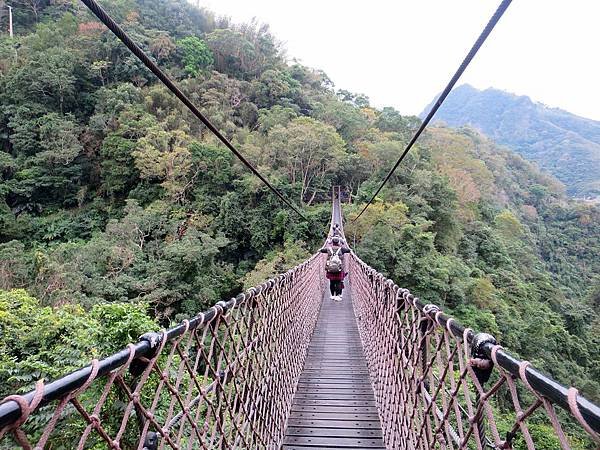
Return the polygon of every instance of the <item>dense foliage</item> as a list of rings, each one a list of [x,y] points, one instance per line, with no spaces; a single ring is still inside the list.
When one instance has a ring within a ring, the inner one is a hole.
[[[518,96],[492,88],[481,91],[464,84],[453,91],[440,109],[436,117],[452,126],[472,125],[499,143],[507,145],[530,161],[534,161],[554,175],[567,186],[568,193],[573,196],[600,202],[600,122],[577,116],[566,111],[535,103],[525,96]]]
[[[52,379],[81,367],[82,362],[107,355],[121,349],[144,333],[158,329],[156,323],[146,316],[145,305],[133,303],[111,303],[97,304],[87,311],[79,305],[69,304],[58,307],[42,306],[38,300],[30,296],[22,289],[0,292],[0,326],[4,336],[0,344],[0,377],[3,383],[3,390],[10,392],[23,392],[24,388],[41,378]]]
[[[233,24],[179,0],[106,0],[107,8],[214,122],[283,193],[302,206],[309,221],[300,221],[259,183],[106,31],[76,1],[21,1],[15,11],[16,40],[0,36],[0,290],[0,333],[30,334],[33,345],[6,340],[0,347],[0,395],[41,376],[53,377],[96,354],[104,354],[157,324],[168,325],[308,257],[321,243],[328,224],[330,186],[340,184],[351,196],[344,213],[351,218],[374,191],[420,121],[389,108],[374,109],[365,96],[336,90],[325,74],[288,61],[266,26]],[[439,127],[429,130],[367,213],[346,230],[351,243],[363,259],[424,299],[440,305],[472,327],[494,333],[503,345],[569,384],[575,384],[592,399],[600,400],[600,320],[593,314],[600,306],[600,210],[567,200],[561,184],[515,154],[497,146],[473,130]],[[55,324],[45,335],[40,324],[49,321]]]

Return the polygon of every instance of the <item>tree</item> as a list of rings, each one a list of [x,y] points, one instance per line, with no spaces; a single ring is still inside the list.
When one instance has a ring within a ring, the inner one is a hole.
[[[299,93],[300,84],[294,79],[290,75],[287,71],[268,69],[261,74],[259,79],[253,81],[253,102],[259,107],[266,108],[278,104],[289,105]]]
[[[77,93],[77,84],[82,80],[78,80],[76,71],[78,63],[76,54],[61,47],[55,47],[35,53],[29,61],[14,72],[7,81],[7,93],[14,104],[22,103],[24,98],[34,102],[38,102],[57,110],[62,114],[75,108],[78,104]]]
[[[254,45],[244,37],[243,33],[229,29],[218,29],[207,35],[205,39],[214,56],[215,68],[219,72],[228,74],[238,78],[245,79],[250,77],[245,74],[254,75],[257,68],[256,50]]]
[[[136,166],[140,172],[140,178],[159,181],[169,197],[175,201],[180,202],[184,199],[186,194],[193,186],[194,181],[198,174],[198,169],[193,167],[193,163],[189,146],[191,142],[190,137],[181,131],[169,131],[158,129],[152,129],[141,139],[132,154],[135,159]]]
[[[341,101],[349,103],[358,108],[364,108],[369,107],[369,98],[364,94],[355,94],[350,92],[346,90],[341,89],[336,92],[336,94]]]
[[[276,105],[269,109],[263,109],[259,110],[258,129],[262,132],[266,134],[274,127],[278,125],[285,126],[294,118],[298,117],[298,113],[294,109],[287,107],[283,107],[279,105]]]
[[[377,127],[382,131],[399,133],[407,138],[416,127],[420,124],[418,119],[413,117],[405,118],[397,111],[391,107],[384,107],[376,120],[375,125]]]
[[[15,156],[30,156],[39,151],[39,119],[49,111],[38,103],[31,103],[27,102],[19,105],[8,105],[4,107],[4,112],[6,116],[6,125],[7,139],[11,146],[11,150]]]
[[[495,305],[495,294],[496,290],[489,278],[478,278],[473,282],[469,288],[469,300],[473,302],[478,308],[485,309],[492,309]]]
[[[310,257],[310,253],[305,247],[304,242],[294,242],[286,241],[283,248],[274,250],[263,259],[257,263],[253,270],[245,275],[243,279],[244,288],[248,289],[276,276],[285,272],[295,266],[301,263]]]
[[[385,226],[397,231],[403,225],[407,222],[407,218],[408,208],[402,202],[393,203],[389,202],[385,203],[381,202],[374,202],[361,216],[357,221],[351,220],[345,228],[347,238],[351,236],[353,240],[360,242],[371,232],[375,226]],[[358,204],[358,211],[362,210],[364,205]]]
[[[363,136],[367,130],[369,125],[366,116],[358,109],[350,104],[338,101],[334,96],[326,99],[316,106],[313,116],[318,119],[330,125],[332,125],[347,143],[354,141]]]
[[[157,60],[159,61],[168,59],[177,49],[175,42],[171,38],[168,33],[162,33],[153,40],[150,46],[150,50]],[[187,41],[185,45],[183,43],[184,51],[188,54],[187,46],[192,47],[192,51],[188,52],[191,54],[197,54],[194,50],[196,42],[191,42]],[[184,56],[184,62],[187,72],[187,64]],[[186,38],[180,42],[180,44],[187,39],[191,38]],[[195,61],[191,61],[192,67]]]
[[[182,39],[177,43],[183,54],[182,61],[187,74],[194,77],[198,75],[199,71],[208,67],[213,63],[213,58],[211,50],[207,46],[205,42],[195,36],[189,36]],[[165,51],[163,46],[163,53]]]
[[[218,214],[222,196],[232,189],[231,184],[235,177],[232,153],[228,149],[223,146],[205,144],[197,142],[193,142],[190,146],[192,157],[194,164],[198,169],[198,175],[193,190],[194,204],[194,208],[207,214]]]
[[[6,290],[25,286],[30,275],[28,261],[23,256],[25,252],[25,247],[21,242],[13,240],[9,242],[0,244],[0,289]]]
[[[521,237],[524,231],[522,225],[518,219],[510,210],[504,210],[495,217],[495,223],[497,227],[503,236],[508,239],[517,239]]]
[[[101,190],[112,197],[127,194],[139,181],[139,170],[136,166],[133,153],[136,147],[136,142],[144,136],[149,130],[156,126],[156,119],[139,108],[127,108],[118,113],[123,106],[117,98],[111,98],[107,103],[114,108],[115,117],[111,118],[108,113],[98,112],[94,117],[98,125],[109,130],[100,147],[100,162]]]
[[[54,379],[80,367],[93,358],[106,356],[115,351],[119,350],[146,332],[157,329],[156,322],[146,315],[147,305],[141,303],[96,305],[89,313],[79,306],[73,305],[66,305],[56,308],[44,306],[35,298],[30,296],[25,290],[0,291],[0,328],[4,334],[0,346],[0,396],[4,396],[32,386],[37,379]]]
[[[332,127],[310,118],[301,117],[292,120],[286,127],[280,126],[275,126],[268,135],[269,156],[274,169],[283,169],[287,175],[289,182],[300,185],[300,201],[309,205],[312,203],[318,191],[329,191],[332,177],[341,160],[345,157],[344,142]]]
[[[198,93],[200,104],[215,126],[230,137],[235,134],[238,126],[253,126],[257,119],[258,113],[256,105],[249,101],[249,83],[228,76],[222,73],[214,71],[205,73],[202,77],[187,80],[185,86],[189,91]],[[191,131],[198,121],[190,117]],[[199,130],[199,135],[205,132],[207,128],[203,127]]]
[[[361,142],[357,143],[358,152],[365,163],[367,163],[371,172],[382,176],[390,170],[392,163],[397,157],[404,150],[404,146],[403,142],[395,140],[389,140],[388,137],[380,133],[374,138],[375,142]],[[414,168],[414,161],[406,160],[405,167]]]
[[[33,15],[36,23],[39,19],[40,12],[44,7],[48,5],[49,0],[18,0],[14,3],[30,11]]]
[[[80,128],[74,121],[74,117],[69,115],[62,117],[56,113],[51,113],[44,116],[40,119],[40,132],[41,146],[43,150],[36,155],[40,162],[45,165],[52,167],[69,166],[83,150],[83,146],[79,140]]]
[[[10,193],[10,203],[20,205],[40,202],[73,205],[78,204],[77,194],[84,174],[80,162],[83,146],[79,139],[81,129],[72,116],[52,112],[42,116],[33,123],[25,122],[18,128],[18,148],[26,155],[20,154],[19,165],[11,180],[6,182]]]
[[[368,162],[358,154],[350,153],[341,161],[337,171],[337,179],[344,187],[348,188],[351,196],[356,192],[361,184],[371,176],[373,172],[370,169]]]
[[[159,329],[157,323],[147,315],[148,307],[145,303],[111,304],[98,304],[86,312],[81,306],[69,304],[54,308],[43,305],[24,290],[0,291],[0,327],[3,337],[0,343],[0,397],[31,390],[39,379],[47,381],[56,379],[82,367],[93,359],[100,359],[120,350],[130,343],[138,339],[141,334]],[[81,436],[81,418],[67,408],[61,415],[60,433],[54,433],[47,445],[59,448],[75,448]],[[103,429],[118,430],[121,421],[114,420],[122,410],[122,402],[116,396],[109,396],[103,408]],[[78,398],[87,410],[92,410],[95,403],[100,397],[104,386],[100,383],[93,383]],[[39,439],[51,413],[42,409],[36,416],[37,420],[28,422],[28,434]]]

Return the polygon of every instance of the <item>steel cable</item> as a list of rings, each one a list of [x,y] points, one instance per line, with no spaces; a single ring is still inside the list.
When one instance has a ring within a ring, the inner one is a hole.
[[[362,215],[371,204],[389,180],[429,123],[452,89],[462,74],[468,66],[500,19],[513,0],[503,0],[470,50],[455,73],[446,87],[438,98],[430,111],[418,129],[393,167],[388,173],[376,191],[357,217],[353,219],[353,223]]]
[[[134,55],[150,70],[156,75],[159,79],[216,137],[257,177],[277,196],[289,207],[301,217],[305,220],[307,220],[305,216],[287,199],[237,150],[234,146],[200,111],[191,101],[160,68],[148,56],[95,0],[81,0],[100,21],[106,25],[115,36],[121,40]]]

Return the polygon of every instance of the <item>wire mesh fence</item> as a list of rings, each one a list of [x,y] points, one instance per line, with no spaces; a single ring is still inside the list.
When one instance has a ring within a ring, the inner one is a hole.
[[[208,311],[167,331],[145,334],[137,344],[131,344],[122,351],[47,385],[39,381],[35,390],[25,395],[11,395],[0,403],[0,448],[79,449],[239,449],[275,448],[282,438],[296,384],[302,369],[311,335],[316,322],[324,289],[323,255],[318,254],[283,275],[255,287],[227,302],[220,302]]]
[[[389,449],[513,449],[599,449],[600,408],[579,395],[575,388],[566,388],[537,371],[526,361],[520,361],[503,350],[490,335],[464,328],[433,305],[424,305],[407,290],[399,287],[352,254],[348,259],[353,301],[381,422],[385,445]]]

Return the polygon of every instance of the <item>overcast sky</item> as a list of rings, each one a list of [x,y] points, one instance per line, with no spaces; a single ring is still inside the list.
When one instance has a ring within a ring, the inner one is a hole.
[[[324,70],[338,88],[367,94],[376,107],[391,105],[404,114],[418,114],[446,84],[499,4],[499,0],[298,0],[190,0],[238,22],[248,21],[254,17],[269,24],[275,36],[283,42],[290,58],[296,58],[306,65]],[[582,116],[600,121],[600,0],[515,0],[458,83],[469,83],[478,88],[493,87],[524,95],[553,107],[559,107]]]

